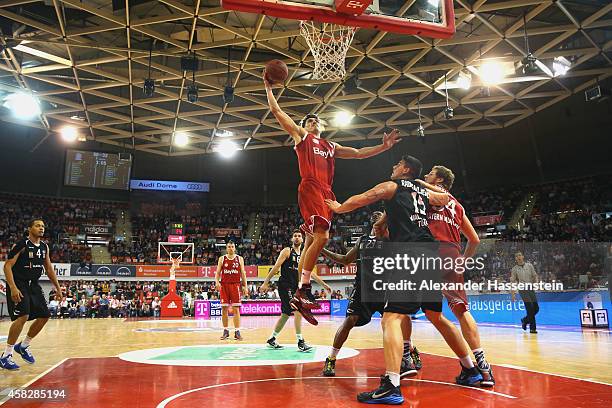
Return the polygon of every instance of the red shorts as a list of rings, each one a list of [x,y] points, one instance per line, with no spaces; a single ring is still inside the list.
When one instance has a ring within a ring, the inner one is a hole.
[[[327,230],[331,229],[331,221],[333,217],[333,212],[325,203],[324,199],[337,200],[331,189],[322,188],[316,183],[303,180],[300,184],[298,190],[298,203],[304,222],[300,227],[301,231],[312,236],[315,226],[320,226]]]
[[[220,298],[221,302],[221,306],[241,306],[241,283],[221,283]]]
[[[469,310],[469,304],[465,290],[462,289],[458,290],[443,290],[443,294],[446,298],[452,312],[456,314],[461,314]],[[450,244],[440,243],[439,253],[442,258],[451,258],[455,259],[461,257],[461,251],[457,246]],[[443,278],[444,282],[459,283],[464,283],[464,274],[453,270],[443,270]]]

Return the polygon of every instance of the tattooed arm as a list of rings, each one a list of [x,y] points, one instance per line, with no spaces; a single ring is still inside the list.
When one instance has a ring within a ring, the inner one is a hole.
[[[336,201],[330,200],[325,200],[326,204],[336,213],[346,213],[371,204],[381,200],[388,200],[393,197],[397,189],[397,183],[388,180],[387,182],[381,183],[369,190],[363,193],[351,197],[341,204]]]

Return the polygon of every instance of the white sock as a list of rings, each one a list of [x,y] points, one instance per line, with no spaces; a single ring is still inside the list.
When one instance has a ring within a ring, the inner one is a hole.
[[[11,345],[7,343],[4,353],[3,352],[2,356],[8,356],[13,354],[13,346],[15,345]]]
[[[331,359],[335,359],[338,354],[340,350],[339,348],[333,348],[333,346],[329,357]]]
[[[21,345],[24,349],[25,348],[29,346],[32,339],[32,338],[26,335],[24,339],[22,340]]]
[[[303,337],[301,333],[296,333],[296,337],[298,341],[303,340]]]
[[[275,331],[273,331],[271,337],[272,338],[277,338],[279,335],[279,333]]]
[[[308,284],[310,283],[310,279],[312,272],[312,271],[303,270],[302,272],[300,286],[304,284]]]
[[[235,332],[240,331],[240,328],[239,327],[235,327],[234,330]]]
[[[223,328],[224,332],[226,330],[228,330],[228,328],[229,327],[225,326]]]
[[[387,375],[390,379],[393,386],[398,387],[400,384],[400,377],[399,373],[395,373],[387,371],[386,371],[385,375]]]
[[[474,366],[473,362],[468,354],[467,356],[460,358],[459,358],[463,367],[468,368],[473,368]]]

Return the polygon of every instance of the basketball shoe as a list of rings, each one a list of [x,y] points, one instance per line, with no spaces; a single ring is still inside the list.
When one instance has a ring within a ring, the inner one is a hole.
[[[17,365],[13,359],[12,355],[6,355],[8,356],[4,356],[0,357],[0,368],[13,371],[13,370],[17,370],[19,369],[19,365]]]
[[[21,343],[16,343],[13,348],[15,352],[19,354],[25,362],[29,364],[33,364],[35,363],[35,359],[31,352],[30,353],[29,347],[23,347],[22,348]]]
[[[275,337],[271,337],[271,338],[267,340],[267,344],[269,348],[276,349],[283,349],[284,347],[277,342]]]
[[[229,337],[230,336],[229,331],[228,329],[224,329],[223,332],[222,337],[221,335],[220,340],[227,340]]]
[[[462,371],[461,371],[460,375],[456,377],[456,383],[460,385],[469,386],[475,386],[480,384],[483,379],[483,377],[477,367],[467,368],[461,364]]]
[[[298,339],[298,350],[302,352],[308,352],[312,350],[313,348],[313,347],[307,344],[304,339],[300,339],[299,341]]]
[[[399,387],[394,387],[388,375],[381,376],[379,388],[373,391],[358,394],[357,399],[360,402],[370,404],[378,404],[397,405],[402,404],[404,400]]]
[[[328,377],[334,377],[335,375],[335,367],[336,359],[331,359],[328,357],[326,359],[322,375]]]

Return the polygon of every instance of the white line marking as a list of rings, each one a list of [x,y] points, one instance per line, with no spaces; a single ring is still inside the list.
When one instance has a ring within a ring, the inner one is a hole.
[[[19,388],[25,388],[29,386],[33,383],[41,378],[68,360],[68,358],[65,358],[60,361],[43,372],[35,377],[31,380]],[[8,396],[0,400],[0,405],[2,405],[10,399]]]
[[[227,386],[254,383],[274,381],[301,380],[315,379],[318,380],[345,379],[379,379],[379,377],[289,377],[287,378],[274,378],[253,380],[233,382],[231,383],[218,384],[192,389],[174,395],[167,398],[158,404],[156,408],[165,408],[167,404],[178,398],[191,393],[209,389]],[[516,399],[517,397],[480,388],[462,386],[457,384],[444,382],[416,379],[411,379],[409,381],[434,383],[444,385],[448,385],[462,388],[470,390],[483,392],[511,399]]]

